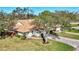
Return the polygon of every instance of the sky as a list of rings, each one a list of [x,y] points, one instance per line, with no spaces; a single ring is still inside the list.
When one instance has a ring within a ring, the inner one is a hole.
[[[34,12],[34,14],[38,15],[39,13],[45,10],[52,11],[50,12],[59,11],[65,11],[74,12],[78,12],[79,14],[79,7],[30,7]],[[16,7],[0,7],[0,11],[3,10],[5,12],[9,13],[13,11]]]

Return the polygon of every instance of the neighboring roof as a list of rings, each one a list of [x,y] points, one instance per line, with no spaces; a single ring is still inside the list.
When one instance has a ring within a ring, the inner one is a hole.
[[[18,29],[17,30],[17,31],[22,32],[27,32],[32,30],[35,26],[36,25],[33,25],[32,21],[33,23],[33,19],[27,19],[25,20],[18,20],[14,28]]]

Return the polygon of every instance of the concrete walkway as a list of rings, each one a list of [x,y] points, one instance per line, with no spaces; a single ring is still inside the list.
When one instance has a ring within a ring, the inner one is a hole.
[[[76,47],[76,51],[79,51],[79,40],[67,38],[65,37],[60,37],[60,39],[51,39],[53,40],[64,43],[74,47],[75,49]]]

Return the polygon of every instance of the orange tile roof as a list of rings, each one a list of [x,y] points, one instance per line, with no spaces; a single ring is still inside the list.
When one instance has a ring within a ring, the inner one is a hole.
[[[32,24],[33,19],[32,21],[32,19],[27,19],[25,20],[18,20],[16,24],[15,28],[17,28],[17,31],[22,32],[27,32],[32,30],[32,29],[36,26]]]

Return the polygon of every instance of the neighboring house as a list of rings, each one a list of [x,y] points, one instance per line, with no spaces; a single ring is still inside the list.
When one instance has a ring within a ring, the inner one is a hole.
[[[69,24],[77,24],[78,26],[72,27],[73,28],[77,30],[79,30],[79,29],[79,21],[75,21],[77,22],[72,22]]]
[[[71,27],[77,30],[79,30],[79,26],[75,27]]]
[[[57,27],[56,30],[56,32],[61,32],[61,28],[59,27]]]
[[[53,30],[56,32],[61,32],[61,25],[55,25],[57,26],[53,27],[52,31]]]

